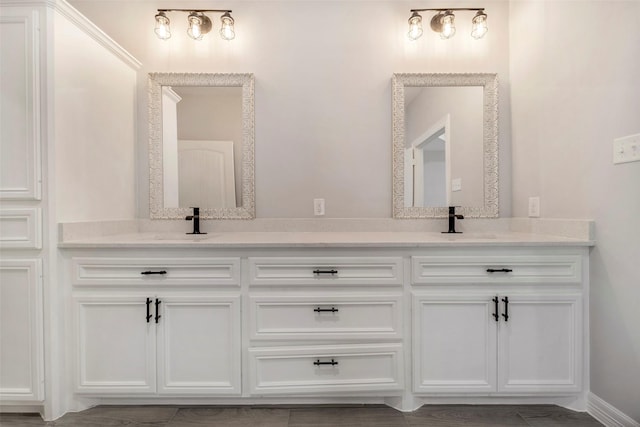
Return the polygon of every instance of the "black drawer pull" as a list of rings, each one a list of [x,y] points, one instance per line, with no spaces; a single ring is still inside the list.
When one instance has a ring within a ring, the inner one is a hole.
[[[496,269],[488,268],[486,271],[486,272],[491,273],[501,272],[506,273],[512,272],[513,270],[508,268]]]
[[[159,271],[145,271],[141,272],[141,275],[153,275],[157,274],[159,275],[163,275],[167,274],[167,271],[163,270]]]
[[[340,310],[334,307],[329,308],[331,309],[325,309],[318,307],[314,309],[314,312],[320,313],[323,312],[330,312],[334,313],[339,311]]]
[[[338,271],[334,269],[328,270],[323,270],[317,269],[313,271],[314,274],[318,276],[324,274],[329,274],[333,276],[337,274],[338,272]]]
[[[333,359],[332,358],[330,362],[323,362],[318,359],[312,363],[316,366],[326,365],[330,365],[333,366],[338,365],[338,362]]]
[[[148,324],[152,316],[150,312],[150,305],[152,301],[150,298],[146,298],[146,321]]]

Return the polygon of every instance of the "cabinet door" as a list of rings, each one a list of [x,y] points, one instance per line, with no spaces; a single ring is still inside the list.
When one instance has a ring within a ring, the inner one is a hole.
[[[490,392],[496,389],[496,322],[493,316],[495,306],[491,299],[495,296],[489,294],[463,295],[459,292],[452,294],[434,294],[424,293],[414,295],[414,334],[413,339],[414,353],[413,372],[414,392],[456,393],[465,392]]]
[[[0,62],[2,66],[0,74],[0,112],[0,187],[0,199],[19,200],[41,200],[40,141],[40,80],[39,71],[43,68],[40,63],[38,11],[30,7],[12,7],[2,6],[2,16],[0,16],[0,40],[5,41],[0,50]]]
[[[41,259],[17,260],[2,259],[0,263],[0,401],[14,400],[19,401],[41,401],[44,395],[42,379],[43,375],[42,326],[42,304]]]
[[[194,394],[201,395],[224,394],[240,394],[240,307],[238,295],[224,297],[169,297],[161,298],[161,317],[158,327],[158,394]]]
[[[581,296],[577,294],[566,295],[509,295],[508,310],[508,321],[500,320],[498,369],[499,375],[499,391],[520,393],[571,392],[579,391],[581,387],[582,357]],[[505,303],[501,300],[501,314],[505,309]]]
[[[155,393],[155,324],[153,316],[147,320],[146,315],[147,311],[146,296],[130,296],[128,297],[86,297],[74,299],[76,319],[77,358],[76,391],[80,393],[101,394],[126,394]],[[148,310],[153,314],[153,300]]]

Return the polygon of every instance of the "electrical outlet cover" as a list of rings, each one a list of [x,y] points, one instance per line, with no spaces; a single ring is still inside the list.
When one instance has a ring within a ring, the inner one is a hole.
[[[529,197],[528,210],[528,216],[531,217],[539,217],[540,215],[540,198],[538,197]]]

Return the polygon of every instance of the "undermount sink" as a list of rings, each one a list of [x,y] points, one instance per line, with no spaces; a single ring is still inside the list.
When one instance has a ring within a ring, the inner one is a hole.
[[[465,232],[461,233],[452,234],[445,233],[442,235],[451,240],[486,240],[497,239],[497,235],[495,233],[479,232]]]
[[[197,234],[175,233],[160,233],[152,236],[152,240],[173,241],[198,241],[211,239],[216,235],[210,234]]]

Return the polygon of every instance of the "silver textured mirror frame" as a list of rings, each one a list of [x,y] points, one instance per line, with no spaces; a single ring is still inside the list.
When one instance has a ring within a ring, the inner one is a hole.
[[[498,201],[498,83],[497,74],[487,73],[434,74],[416,73],[395,73],[392,78],[393,156],[393,217],[400,219],[445,218],[449,215],[447,207],[405,207],[404,196],[404,158],[405,136],[405,87],[483,86],[483,136],[484,206],[463,206],[456,211],[468,218],[494,218],[499,216]]]
[[[242,206],[227,208],[201,208],[200,213],[201,219],[255,219],[255,177],[254,154],[254,129],[255,125],[254,110],[254,76],[250,73],[241,74],[237,73],[224,74],[220,73],[149,73],[149,156],[150,178],[150,218],[155,219],[183,219],[192,212],[190,208],[168,208],[164,206],[163,198],[162,121],[162,86],[179,86],[242,87]]]

